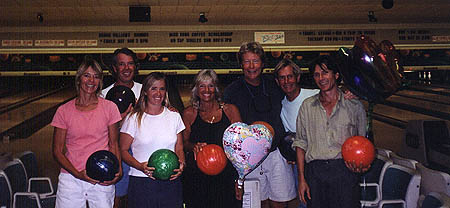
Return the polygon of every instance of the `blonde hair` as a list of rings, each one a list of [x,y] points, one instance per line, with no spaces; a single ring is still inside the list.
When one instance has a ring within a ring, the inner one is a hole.
[[[215,89],[214,96],[215,94],[215,98],[219,103],[221,100],[221,95],[220,91],[218,87],[219,81],[217,75],[215,71],[211,69],[204,69],[199,71],[194,80],[194,82],[191,91],[192,93],[190,101],[192,106],[196,109],[199,109],[199,105],[200,99],[198,95],[198,88],[201,82],[207,81],[211,81],[213,84]]]
[[[262,46],[259,42],[245,42],[241,44],[239,51],[237,54],[237,59],[239,63],[239,64],[242,68],[243,62],[243,57],[246,53],[250,52],[255,54],[260,58],[263,65],[264,66],[265,66],[266,58],[264,50]]]
[[[99,75],[100,81],[97,89],[96,90],[96,94],[99,95],[102,89],[103,84],[103,72],[101,67],[97,61],[88,56],[86,56],[84,60],[79,67],[75,76],[75,84],[77,95],[79,95],[80,91],[81,77],[86,71],[88,68],[92,68],[96,74],[97,73]]]
[[[136,114],[137,115],[138,127],[140,127],[143,115],[144,115],[145,109],[147,105],[147,98],[146,93],[155,82],[159,80],[163,80],[166,90],[164,101],[163,100],[162,106],[166,106],[164,107],[170,106],[168,95],[168,85],[166,77],[163,73],[159,72],[152,72],[143,80],[142,84],[143,84],[138,101],[130,115]]]

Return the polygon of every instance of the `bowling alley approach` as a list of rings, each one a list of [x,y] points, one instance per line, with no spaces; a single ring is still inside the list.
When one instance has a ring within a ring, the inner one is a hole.
[[[369,207],[433,208],[450,207],[450,1],[444,0],[211,0],[130,0],[95,1],[3,0],[0,7],[0,208],[97,207],[126,208],[282,208]]]

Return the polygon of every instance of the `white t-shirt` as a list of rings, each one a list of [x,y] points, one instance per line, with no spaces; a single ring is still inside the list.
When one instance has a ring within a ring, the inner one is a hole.
[[[139,97],[141,92],[142,86],[142,84],[138,83],[133,81],[133,83],[134,83],[132,88],[131,89],[133,92],[137,100]],[[111,84],[111,85],[101,91],[100,96],[100,97],[105,98],[110,89],[112,89],[114,86],[114,84]]]
[[[129,134],[133,139],[131,146],[134,158],[141,163],[147,161],[153,152],[160,149],[169,149],[173,151],[175,150],[175,146],[177,139],[177,134],[186,129],[179,113],[170,111],[165,106],[162,113],[158,115],[151,115],[144,112],[140,127],[138,129],[137,114],[129,115],[124,122],[120,130],[120,132]],[[130,167],[129,175],[141,177],[148,177],[142,172],[132,167]]]
[[[282,102],[282,107],[280,116],[286,131],[292,132],[296,132],[296,121],[300,107],[304,100],[319,93],[321,91],[318,89],[305,89],[301,88],[300,94],[291,102],[285,96]]]

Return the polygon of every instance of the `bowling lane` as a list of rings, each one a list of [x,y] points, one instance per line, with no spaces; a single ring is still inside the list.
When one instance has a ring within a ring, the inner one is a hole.
[[[450,112],[450,105],[441,103],[434,102],[418,99],[411,98],[394,95],[393,95],[386,99],[388,101],[399,103],[410,106],[418,108],[424,108],[430,111],[434,111],[439,112],[446,113]]]
[[[406,97],[410,98],[414,98],[431,101],[434,102],[441,103],[445,104],[450,105],[450,96],[441,95],[437,94],[429,93],[420,91],[406,90],[402,90],[398,92],[394,94],[394,95]]]
[[[44,98],[37,100],[15,109],[4,113],[0,115],[0,120],[2,121],[0,124],[0,133],[14,126],[19,124],[24,121],[31,118],[48,109],[62,102],[75,96],[76,92],[74,88],[66,88],[56,93]]]
[[[44,89],[37,89],[27,92],[22,91],[6,97],[1,98],[0,101],[0,109],[1,109],[9,105],[37,96],[46,92]]]
[[[439,87],[430,86],[422,85],[413,85],[409,86],[409,89],[419,91],[427,92],[431,93],[444,95],[449,96],[450,96],[450,90],[449,88]]]
[[[374,142],[376,147],[380,148],[389,149],[395,152],[399,152],[400,150],[401,145],[402,141],[404,138],[404,129],[390,125],[386,123],[375,120],[373,120],[373,124]]]
[[[440,119],[435,117],[429,116],[422,114],[400,109],[382,104],[376,104],[374,108],[374,113],[375,113],[391,118],[406,122],[409,120],[418,120],[422,119],[426,120],[431,119]],[[363,105],[364,103],[366,110],[367,108],[367,102],[363,100]]]

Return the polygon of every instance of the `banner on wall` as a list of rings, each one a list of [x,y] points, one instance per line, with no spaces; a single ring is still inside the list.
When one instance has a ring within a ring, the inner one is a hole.
[[[89,47],[96,46],[98,45],[98,41],[96,40],[67,40],[67,46],[72,47]]]
[[[165,31],[117,32],[111,31],[101,32],[47,32],[43,33],[35,32],[0,32],[0,36],[1,44],[0,49],[17,48],[68,48],[117,48],[121,47],[142,48],[175,48],[204,47],[239,47],[242,42],[257,41],[267,46],[283,46],[287,47],[294,46],[299,47],[303,46],[311,48],[312,47],[348,45],[353,45],[354,41],[361,35],[365,35],[370,37],[377,42],[384,40],[388,40],[395,44],[450,44],[450,30],[446,28],[416,29],[399,29],[334,29],[326,30],[322,29],[308,30],[260,31],[243,30],[237,31],[224,30],[216,31]]]
[[[29,46],[33,46],[33,40],[2,40],[2,47],[18,47]]]
[[[35,40],[34,42],[34,46],[45,47],[61,47],[65,46],[65,40]]]
[[[255,41],[260,43],[263,44],[285,44],[285,37],[284,32],[255,32]]]

